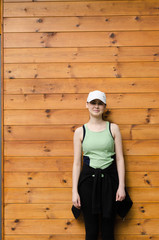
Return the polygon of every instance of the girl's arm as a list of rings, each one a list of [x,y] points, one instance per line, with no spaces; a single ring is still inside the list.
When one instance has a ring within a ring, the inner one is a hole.
[[[123,154],[122,143],[122,139],[121,135],[120,130],[117,124],[113,124],[114,131],[115,135],[115,147],[116,157],[117,167],[119,179],[119,184],[118,189],[116,195],[116,201],[122,201],[125,197],[126,196],[125,191],[125,167]]]
[[[72,201],[74,206],[78,208],[82,207],[81,206],[80,198],[78,192],[78,182],[81,169],[81,152],[82,154],[81,147],[81,138],[80,140],[81,133],[82,127],[80,127],[75,130],[73,142],[74,142],[74,160],[73,164],[72,181]]]

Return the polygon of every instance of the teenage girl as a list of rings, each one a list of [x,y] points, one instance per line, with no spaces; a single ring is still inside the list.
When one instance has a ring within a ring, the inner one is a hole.
[[[122,148],[122,140],[119,128],[117,124],[106,121],[103,120],[103,113],[106,108],[106,95],[100,91],[96,90],[89,93],[87,99],[86,108],[88,108],[90,117],[88,123],[85,123],[82,127],[78,127],[75,131],[74,136],[74,152],[73,175],[72,200],[74,207],[82,209],[84,218],[86,235],[86,240],[98,240],[99,224],[99,220],[101,224],[102,240],[114,240],[114,222],[116,214],[114,204],[115,201],[121,201],[126,197],[125,188],[125,170],[123,153]],[[81,166],[82,151],[83,153],[83,166],[81,171]]]

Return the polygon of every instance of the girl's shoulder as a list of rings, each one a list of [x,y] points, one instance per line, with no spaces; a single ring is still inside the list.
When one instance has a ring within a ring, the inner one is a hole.
[[[119,128],[118,124],[111,122],[110,121],[111,126],[115,129]]]
[[[74,135],[78,136],[78,139],[79,137],[82,143],[83,135],[83,125],[81,126],[76,128],[74,132]]]
[[[118,131],[119,133],[120,130],[118,124],[111,122],[110,123],[110,128],[113,136],[114,138]]]

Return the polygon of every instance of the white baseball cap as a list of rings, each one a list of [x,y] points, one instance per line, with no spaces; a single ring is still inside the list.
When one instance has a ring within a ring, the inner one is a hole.
[[[95,99],[99,99],[100,100],[106,104],[106,97],[105,93],[98,90],[94,90],[96,91],[93,91],[89,93],[87,98],[87,102],[89,102]]]

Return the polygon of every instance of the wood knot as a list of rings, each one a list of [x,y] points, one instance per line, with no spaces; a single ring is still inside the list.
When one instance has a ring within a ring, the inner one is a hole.
[[[115,74],[116,78],[121,78],[121,74],[116,74],[116,76]]]
[[[150,119],[148,118],[146,118],[146,122],[149,123],[150,121]]]
[[[75,126],[74,126],[71,128],[73,133],[74,131],[75,133]]]
[[[45,111],[46,113],[50,113],[50,109],[46,109]]]
[[[113,33],[111,33],[110,38],[114,38],[115,36],[115,34]]]
[[[51,235],[50,234],[49,239],[52,239],[53,237],[53,235]]]
[[[45,152],[51,152],[51,150],[49,149],[44,149]]]
[[[52,36],[56,35],[56,32],[51,32],[47,33],[48,38],[49,37],[53,37]]]
[[[15,221],[16,223],[19,222],[19,219],[15,219],[14,223]]]
[[[38,19],[37,22],[42,23],[44,21],[42,19]]]
[[[65,224],[70,225],[71,225],[71,222],[69,221]]]
[[[146,181],[145,179],[146,183],[150,185],[151,184],[150,180],[146,179]]]
[[[139,21],[137,20],[139,20],[141,19],[137,16],[136,15],[135,20]]]

